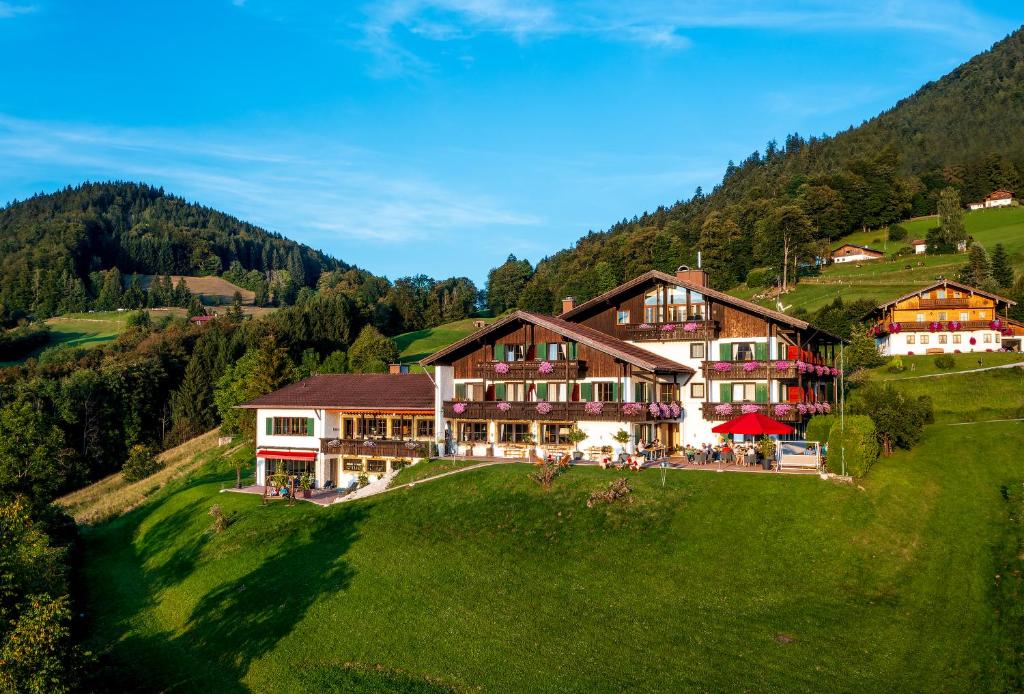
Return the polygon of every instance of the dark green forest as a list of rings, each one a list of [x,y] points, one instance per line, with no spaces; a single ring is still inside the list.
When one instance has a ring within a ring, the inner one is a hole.
[[[560,298],[571,295],[583,301],[651,268],[669,271],[681,264],[695,265],[699,250],[713,286],[724,290],[745,281],[751,270],[781,276],[785,259],[780,238],[791,238],[790,270],[825,249],[830,241],[857,229],[881,227],[914,216],[935,214],[940,191],[952,187],[963,203],[980,199],[1000,186],[1020,192],[1024,186],[1024,30],[1018,30],[996,45],[872,119],[832,136],[806,136],[794,133],[726,167],[722,182],[707,194],[699,188],[692,197],[616,223],[604,232],[589,232],[572,247],[540,261],[522,282],[522,261],[500,267],[497,278],[515,277],[520,291],[509,303],[508,291],[499,299],[509,305],[545,312],[557,311]]]

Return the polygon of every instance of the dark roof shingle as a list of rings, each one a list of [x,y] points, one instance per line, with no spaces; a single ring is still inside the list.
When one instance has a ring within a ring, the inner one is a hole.
[[[242,404],[238,407],[251,409],[262,408],[327,408],[332,409],[386,411],[417,410],[434,411],[434,386],[428,374],[331,374],[313,376]]]

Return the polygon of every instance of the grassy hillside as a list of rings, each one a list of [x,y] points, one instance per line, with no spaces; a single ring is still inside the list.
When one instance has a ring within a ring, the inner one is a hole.
[[[790,311],[800,307],[813,311],[841,296],[846,301],[867,298],[881,302],[907,293],[940,276],[953,277],[967,262],[966,254],[925,255],[897,257],[896,253],[912,239],[924,237],[928,230],[936,225],[936,218],[923,218],[902,223],[908,231],[908,240],[896,242],[888,240],[887,229],[856,232],[837,241],[833,248],[845,243],[869,246],[887,252],[887,258],[861,263],[859,268],[856,263],[832,265],[824,269],[820,277],[803,279],[794,291],[784,297]],[[965,217],[967,232],[991,253],[997,243],[1003,243],[1017,272],[1024,272],[1024,206],[968,212]],[[742,286],[731,290],[735,295],[750,299],[757,291]],[[774,301],[762,301],[765,306],[775,306]]]
[[[429,355],[450,344],[474,332],[473,322],[482,320],[488,323],[493,322],[494,318],[470,318],[427,329],[401,334],[394,338],[400,352],[400,359],[402,363],[412,365]]]
[[[190,292],[206,305],[230,305],[236,291],[241,295],[243,306],[252,306],[255,298],[255,292],[240,287],[221,277],[213,276],[189,276],[171,275],[172,285],[177,286],[180,280],[183,279]],[[140,275],[140,286],[147,290],[156,275]]]
[[[528,478],[528,467],[512,465],[479,469],[358,502],[326,508],[261,504],[258,497],[219,493],[234,477],[232,461],[208,452],[197,470],[118,519],[85,529],[91,644],[140,688],[185,691],[473,691],[750,690],[819,691],[824,680],[835,691],[1008,691],[1021,687],[1020,601],[1022,472],[1015,453],[1024,442],[1021,422],[930,426],[918,448],[881,461],[859,485],[839,485],[811,478],[673,471],[663,482],[655,469],[632,476],[634,503],[587,509],[586,497],[616,475],[593,468],[573,468],[546,493]],[[992,403],[1023,392],[1016,369],[900,383],[932,394],[942,414],[964,409],[949,402],[968,392],[989,393]],[[208,510],[216,502],[235,520],[226,532],[211,535]],[[1008,379],[1007,390],[996,390],[989,379]]]

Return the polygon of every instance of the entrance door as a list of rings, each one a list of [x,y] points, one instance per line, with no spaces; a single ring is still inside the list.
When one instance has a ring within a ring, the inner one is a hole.
[[[670,450],[679,445],[679,427],[677,423],[662,422],[657,424],[657,437],[662,446]]]

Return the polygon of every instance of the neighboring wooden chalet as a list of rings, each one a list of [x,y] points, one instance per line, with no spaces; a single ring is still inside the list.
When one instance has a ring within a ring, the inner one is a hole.
[[[997,189],[991,193],[982,201],[969,204],[969,209],[973,210],[1009,206],[1013,205],[1015,201],[1013,192],[1005,189]]]
[[[884,253],[875,249],[869,247],[852,244],[845,244],[832,251],[831,256],[832,263],[860,262],[874,260],[884,257]]]
[[[291,474],[313,473],[317,488],[335,486],[341,475],[354,473],[383,474],[427,456],[436,431],[434,386],[428,374],[393,373],[387,374],[316,375],[245,403],[239,407],[257,410],[257,484],[262,485],[281,466]]]
[[[872,333],[882,355],[903,355],[993,351],[1007,348],[1020,350],[1020,338],[1007,315],[1009,309],[1015,302],[1002,296],[951,280],[942,279],[876,307],[865,317],[873,320]]]
[[[656,439],[668,448],[717,440],[710,430],[715,423],[755,410],[800,426],[807,415],[831,409],[837,372],[831,367],[841,340],[800,320],[706,287],[705,272],[683,268],[676,275],[651,271],[579,306],[567,298],[559,318],[520,310],[425,359],[422,364],[435,367],[437,406],[444,418],[448,435],[466,452],[520,457],[533,442],[545,454],[570,450],[568,431],[577,426],[587,437],[580,448],[610,451],[617,431],[626,430],[632,441]]]

